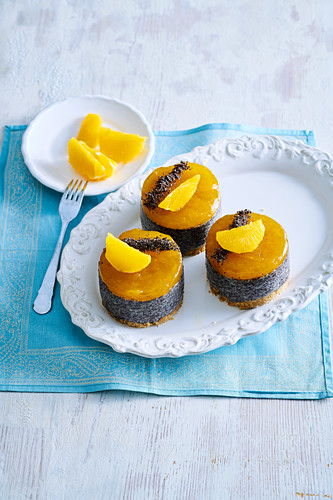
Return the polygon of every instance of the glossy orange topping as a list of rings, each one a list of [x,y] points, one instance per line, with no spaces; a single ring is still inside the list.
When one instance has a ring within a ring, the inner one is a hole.
[[[200,175],[200,179],[194,194],[184,207],[176,212],[165,210],[159,207],[152,209],[147,207],[142,203],[143,210],[150,219],[156,223],[165,227],[175,229],[186,229],[198,226],[203,224],[210,220],[218,210],[220,202],[219,193],[219,188],[217,180],[210,170],[206,167],[198,164],[188,163],[190,168],[182,171],[180,178],[176,180],[172,186],[172,190],[178,187],[181,183],[198,174]],[[159,178],[169,173],[173,170],[174,165],[169,167],[161,167],[156,169],[148,176],[143,185],[142,192],[142,199],[147,192],[153,190]],[[167,191],[165,198],[169,193]]]
[[[105,256],[105,248],[103,251],[100,259],[99,268],[100,274],[103,281],[108,287],[110,291],[116,295],[129,300],[145,301],[154,299],[166,294],[179,280],[182,274],[182,257],[178,248],[175,250],[166,250],[156,251],[146,250],[145,253],[151,254],[151,261],[149,265],[141,271],[133,273],[124,273],[116,270],[107,260]],[[122,233],[119,237],[122,241],[126,238],[140,239],[145,238],[166,238],[174,243],[170,236],[154,231],[146,231],[139,229],[132,229]]]
[[[213,268],[225,277],[239,279],[254,279],[269,274],[282,264],[287,255],[289,246],[287,236],[285,231],[279,223],[267,216],[259,214],[252,213],[250,221],[253,221],[261,219],[265,227],[265,232],[262,240],[254,251],[240,254],[229,252],[223,262],[218,262],[213,256],[216,248],[220,248],[216,240],[216,232],[226,230],[232,222],[234,215],[226,215],[215,222],[208,233],[206,245],[206,254],[209,261]]]

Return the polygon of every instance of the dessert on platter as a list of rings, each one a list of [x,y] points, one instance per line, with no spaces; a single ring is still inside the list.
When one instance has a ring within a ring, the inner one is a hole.
[[[182,256],[179,247],[170,236],[154,231],[145,231],[141,229],[132,229],[122,233],[118,239],[109,233],[106,239],[106,246],[101,255],[99,263],[99,286],[103,305],[114,318],[120,322],[135,327],[146,327],[159,324],[171,319],[182,305],[184,288],[184,280]]]
[[[206,238],[209,230],[214,221],[220,205],[220,198],[218,182],[216,178],[208,168],[202,165],[182,161],[175,165],[157,168],[146,178],[142,188],[140,217],[143,229],[159,231],[170,235],[179,246],[183,255],[196,255],[204,250]]]
[[[288,281],[289,273],[289,247],[286,233],[282,226],[270,217],[252,212],[248,210],[243,210],[233,214],[224,216],[216,221],[211,228],[207,237],[206,248],[206,265],[207,275],[212,292],[231,305],[237,306],[242,309],[250,309],[267,303],[277,295]]]

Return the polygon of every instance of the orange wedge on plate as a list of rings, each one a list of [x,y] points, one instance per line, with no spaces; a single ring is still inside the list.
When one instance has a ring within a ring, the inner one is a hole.
[[[99,143],[101,152],[116,162],[120,162],[127,163],[134,159],[143,149],[146,138],[135,134],[131,134],[115,131],[105,127],[100,127]]]
[[[84,119],[81,124],[81,126],[77,138],[78,141],[82,141],[86,143],[89,147],[94,148],[98,147],[99,137],[99,133],[102,122],[101,117],[97,114],[88,114]]]
[[[91,148],[81,141],[82,146],[86,148],[95,158],[97,160],[98,160],[105,169],[105,173],[102,179],[104,180],[105,179],[111,176],[114,170],[114,169],[117,165],[118,164],[102,153]]]
[[[68,148],[69,162],[77,172],[81,174],[84,178],[90,181],[101,180],[105,175],[106,171],[105,167],[101,164],[89,150],[86,145],[82,142],[73,137],[68,143]]]

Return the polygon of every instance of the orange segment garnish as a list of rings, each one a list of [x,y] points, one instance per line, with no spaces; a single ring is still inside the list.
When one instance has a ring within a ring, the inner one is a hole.
[[[265,227],[261,219],[255,221],[245,225],[228,230],[218,231],[216,234],[216,240],[221,247],[228,251],[240,254],[254,251],[263,239],[265,231]]]
[[[163,209],[175,212],[179,210],[185,206],[192,197],[197,189],[198,184],[200,179],[200,174],[197,174],[187,180],[183,182],[168,195],[164,199],[158,206]]]
[[[73,137],[68,143],[69,162],[77,172],[81,174],[85,179],[92,181],[97,180],[101,180],[104,176],[106,172],[105,168],[95,157],[89,150],[86,145],[82,142]]]
[[[142,150],[144,146],[145,138],[135,134],[129,134],[115,131],[105,127],[101,127],[99,137],[100,151],[105,155],[117,162],[127,163],[134,159]]]
[[[77,138],[77,140],[85,142],[89,147],[94,148],[98,147],[99,137],[99,133],[102,122],[101,117],[97,114],[88,114],[84,119],[81,124],[81,126]]]
[[[132,247],[125,242],[117,238],[110,233],[108,233],[106,240],[106,251],[105,256],[109,263],[117,270],[124,273],[136,273],[147,267],[151,261],[151,256]]]

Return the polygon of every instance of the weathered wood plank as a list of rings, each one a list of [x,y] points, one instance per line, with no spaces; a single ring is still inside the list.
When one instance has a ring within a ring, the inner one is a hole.
[[[39,5],[32,0],[3,0],[0,4],[0,123],[25,124],[43,107],[66,96],[93,93],[111,95],[130,102],[143,111],[155,128],[180,129],[217,121],[239,122],[270,127],[315,128],[319,146],[332,152],[333,123],[332,74],[333,51],[332,4],[323,0],[267,2],[244,0],[233,2],[216,0],[175,2],[165,0],[138,2],[133,1],[91,2],[84,0],[46,0]],[[89,498],[142,499],[250,499],[333,498],[332,401],[288,401],[244,400],[203,397],[191,398],[165,398],[132,393],[115,392],[85,395],[29,394],[0,393],[0,498],[63,499]]]

